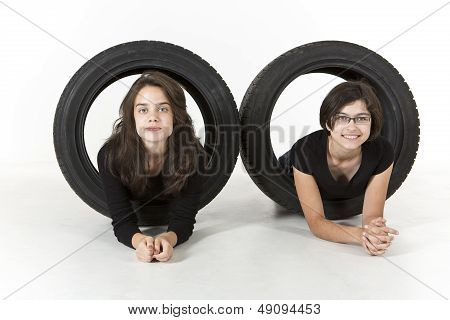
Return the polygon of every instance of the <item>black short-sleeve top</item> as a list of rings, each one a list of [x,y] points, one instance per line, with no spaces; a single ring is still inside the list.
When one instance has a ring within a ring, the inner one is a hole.
[[[289,152],[289,165],[304,173],[312,175],[315,179],[321,195],[322,200],[343,200],[358,197],[365,193],[369,181],[371,177],[384,171],[394,162],[394,151],[392,146],[386,138],[379,136],[373,140],[364,142],[361,146],[362,154],[361,165],[349,182],[336,181],[333,177],[329,169],[327,161],[328,136],[326,131],[322,129],[311,133],[297,141],[292,147]]]

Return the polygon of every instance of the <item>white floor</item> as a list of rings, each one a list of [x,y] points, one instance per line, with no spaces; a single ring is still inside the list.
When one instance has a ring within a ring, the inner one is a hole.
[[[0,293],[2,298],[13,299],[441,299],[450,297],[449,253],[450,227],[448,169],[442,164],[427,165],[418,158],[410,175],[401,188],[386,204],[385,216],[390,224],[401,232],[388,252],[384,257],[369,257],[361,247],[327,242],[316,238],[311,234],[305,221],[301,216],[286,214],[257,188],[246,173],[239,159],[233,175],[221,194],[199,213],[194,233],[188,242],[176,248],[170,263],[144,263],[137,261],[134,251],[118,242],[113,234],[109,219],[94,211],[80,200],[65,181],[56,162],[2,166],[0,188],[1,200],[0,248],[1,252],[0,275]],[[346,222],[360,225],[360,216]]]

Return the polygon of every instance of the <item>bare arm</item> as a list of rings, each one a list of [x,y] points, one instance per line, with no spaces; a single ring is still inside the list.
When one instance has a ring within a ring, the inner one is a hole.
[[[383,217],[383,212],[390,178],[393,168],[393,163],[384,171],[376,175],[372,176],[369,182],[365,192],[363,208],[363,225],[368,225],[370,221],[378,217]]]
[[[295,184],[299,200],[310,230],[316,237],[333,242],[346,243],[361,244],[361,240],[362,228],[358,227],[346,226],[335,223],[325,218],[322,200],[317,184],[313,176],[302,172],[293,167]]]

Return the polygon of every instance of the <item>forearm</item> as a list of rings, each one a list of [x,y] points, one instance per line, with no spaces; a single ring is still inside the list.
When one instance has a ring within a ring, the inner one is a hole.
[[[324,240],[340,243],[350,244],[361,244],[362,231],[363,229],[359,227],[347,226],[335,223],[327,219],[321,219],[315,222],[311,230],[315,236]]]
[[[191,213],[186,213],[184,216],[179,213],[178,215],[174,215],[170,221],[167,229],[164,234],[172,233],[176,238],[175,245],[179,245],[183,243],[189,239],[193,232],[195,220],[195,216]]]
[[[177,243],[177,235],[176,233],[172,231],[167,231],[169,232],[165,232],[158,235],[157,237],[163,237],[167,239],[167,240],[173,248]]]
[[[124,223],[126,224],[115,225],[114,228],[114,233],[118,241],[123,244],[132,249],[136,249],[132,241],[133,236],[137,233],[140,233],[140,229],[133,223]],[[114,226],[114,221],[113,224]]]
[[[362,225],[369,225],[371,221],[375,219],[380,217],[383,218],[383,212],[377,213],[367,213],[363,212]]]

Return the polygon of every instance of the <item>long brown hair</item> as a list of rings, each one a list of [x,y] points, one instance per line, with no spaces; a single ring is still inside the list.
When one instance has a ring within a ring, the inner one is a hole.
[[[122,182],[131,192],[134,197],[139,198],[144,197],[149,183],[148,178],[150,174],[148,163],[149,155],[141,138],[136,131],[134,115],[134,101],[140,90],[146,86],[156,86],[162,89],[172,107],[173,115],[173,131],[167,142],[168,147],[164,157],[164,164],[161,172],[164,189],[161,194],[166,195],[176,195],[186,183],[188,178],[198,167],[198,154],[205,151],[195,135],[192,120],[187,112],[186,99],[182,87],[174,80],[165,74],[158,71],[149,70],[145,72],[134,82],[122,102],[119,111],[120,117],[113,123],[113,134],[104,142],[106,167],[115,177],[119,177]]]

